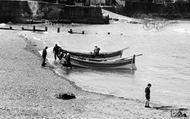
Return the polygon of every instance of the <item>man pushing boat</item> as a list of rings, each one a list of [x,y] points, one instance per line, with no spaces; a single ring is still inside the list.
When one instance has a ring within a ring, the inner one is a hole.
[[[68,53],[65,55],[66,65],[66,66],[72,68],[71,61],[70,53]]]
[[[95,57],[99,55],[100,48],[96,46],[95,45],[94,51],[94,55]]]
[[[53,49],[54,56],[55,60],[57,59],[59,52],[59,50],[62,48],[60,47],[56,44],[55,45]]]

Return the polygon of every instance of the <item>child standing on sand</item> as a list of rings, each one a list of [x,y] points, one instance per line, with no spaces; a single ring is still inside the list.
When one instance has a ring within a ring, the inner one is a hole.
[[[151,84],[149,83],[145,89],[145,95],[146,99],[145,106],[146,108],[150,108],[149,104],[150,98],[150,90]]]

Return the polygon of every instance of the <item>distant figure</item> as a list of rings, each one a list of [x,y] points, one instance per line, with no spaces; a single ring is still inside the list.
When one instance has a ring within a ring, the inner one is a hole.
[[[150,90],[151,84],[149,83],[145,89],[145,95],[146,99],[145,106],[146,108],[150,108],[149,104],[150,98]]]
[[[99,55],[100,48],[96,46],[95,45],[94,51],[94,55],[97,56]]]
[[[68,52],[65,57],[66,62],[66,66],[72,68],[70,55]]]
[[[55,60],[56,60],[58,56],[59,50],[60,47],[56,44],[55,45],[53,49],[54,56]]]
[[[40,66],[45,66],[46,65],[46,61],[47,51],[48,47],[47,46],[43,49],[42,56],[42,65]]]

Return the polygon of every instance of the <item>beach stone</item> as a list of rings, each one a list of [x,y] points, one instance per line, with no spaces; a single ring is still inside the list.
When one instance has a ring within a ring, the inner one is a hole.
[[[69,92],[65,93],[61,93],[56,95],[55,94],[56,98],[66,100],[73,99],[77,98],[76,97],[73,93]]]

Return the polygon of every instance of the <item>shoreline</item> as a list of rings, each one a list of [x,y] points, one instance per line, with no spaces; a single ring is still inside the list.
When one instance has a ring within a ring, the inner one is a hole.
[[[112,97],[125,100],[134,101],[134,102],[138,100],[138,102],[142,103],[144,102],[137,99],[131,99],[123,97],[119,97],[112,95],[106,94],[95,92],[88,91],[81,88],[82,87],[77,86],[75,82],[68,79],[64,77],[59,75],[59,74],[55,72],[56,71],[52,69],[54,69],[54,65],[53,67],[48,61],[48,66],[44,66],[50,69],[49,70],[53,72],[54,74],[63,79],[69,82],[72,86],[78,90],[83,91],[89,93],[91,93],[102,96]],[[24,40],[27,44],[29,47],[27,48],[29,52],[34,53],[32,54],[39,56],[37,57],[41,58],[41,56],[37,48],[34,47],[36,46],[31,46],[33,45],[29,42],[25,40]]]
[[[59,119],[68,118],[79,119],[77,118],[86,119],[92,118],[95,119],[105,119],[109,118],[114,119],[124,119],[128,118],[132,119],[139,118],[161,118],[170,119],[170,112],[167,108],[171,107],[163,107],[150,109],[144,108],[144,103],[133,100],[124,99],[121,97],[116,97],[112,95],[106,95],[88,91],[86,91],[79,87],[73,82],[58,75],[53,72],[51,68],[41,68],[40,63],[41,63],[39,55],[35,48],[35,44],[27,45],[25,40],[19,37],[18,36],[19,31],[0,31],[2,38],[0,41],[1,53],[0,61],[2,61],[1,67],[8,68],[9,70],[5,72],[0,80],[2,83],[0,86],[2,89],[0,94],[2,98],[0,98],[1,103],[1,107],[0,111],[4,114],[0,117],[9,118],[13,118],[17,117],[21,119],[28,118],[45,118]],[[70,100],[60,100],[55,98],[55,94],[59,93],[68,92],[68,91],[72,92],[76,95],[76,99]],[[7,66],[8,63],[11,66]]]
[[[50,64],[49,63],[48,61],[48,66],[45,66],[57,76],[67,81],[77,90],[88,93],[91,93],[96,95],[114,98],[124,100],[133,102],[137,103],[144,104],[144,101],[139,99],[128,98],[124,97],[119,97],[114,95],[106,94],[98,92],[96,92],[85,90],[77,85],[75,82],[68,79],[62,76],[55,72],[57,71],[53,70],[54,68],[54,66]],[[164,110],[179,109],[183,108],[189,110],[189,108],[185,108],[182,106],[177,105],[177,106],[172,105],[168,106],[170,105],[165,106],[161,104],[151,103],[149,103],[153,106],[151,107],[156,109],[160,110],[158,109],[162,110],[162,109]],[[29,47],[28,46],[29,52],[31,52],[36,55],[40,58],[41,56],[39,52],[38,48],[34,48],[36,47],[32,45],[31,42],[35,42],[34,43],[36,42],[31,40],[33,39],[30,39],[26,38],[29,40],[25,40],[23,37],[23,39],[27,44]],[[43,49],[42,47],[39,49]],[[37,44],[36,46],[38,46]],[[32,47],[32,51],[31,49]]]

